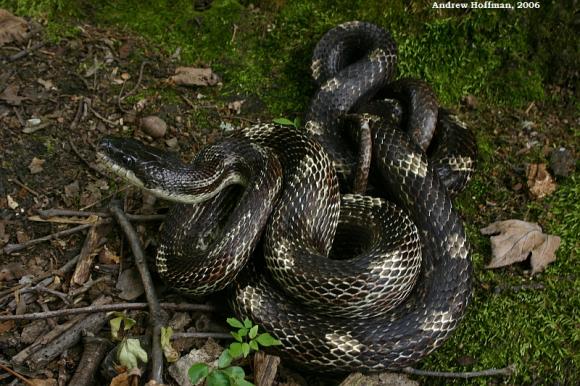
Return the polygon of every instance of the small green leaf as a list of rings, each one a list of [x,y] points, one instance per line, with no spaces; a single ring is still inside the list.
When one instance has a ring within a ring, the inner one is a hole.
[[[250,348],[253,350],[258,351],[259,349],[258,343],[254,340],[251,340],[249,343]]]
[[[242,343],[236,342],[232,343],[231,343],[229,347],[229,352],[232,358],[238,358],[242,356],[243,352],[242,347]]]
[[[223,371],[224,370],[213,370],[207,377],[207,385],[210,386],[230,386],[229,378],[228,377]]]
[[[188,371],[188,375],[191,383],[195,385],[209,374],[209,369],[207,365],[203,363],[198,363],[191,366]]]
[[[250,339],[254,339],[257,335],[259,325],[254,325],[250,330],[248,335]]]
[[[242,367],[237,366],[233,366],[223,370],[223,372],[227,374],[230,378],[237,380],[238,379],[244,379],[245,375],[245,373]]]
[[[298,128],[300,127],[301,121],[299,117],[297,117],[295,118],[293,123],[294,127]]]
[[[224,350],[220,356],[218,360],[218,368],[222,369],[228,367],[231,363],[233,359],[231,355],[230,354],[229,350]]]
[[[259,335],[258,335],[256,339],[257,342],[261,345],[265,347],[267,347],[275,345],[281,345],[280,341],[274,338],[268,333],[263,333]]]
[[[236,332],[231,332],[229,333],[233,336],[236,341],[241,342],[243,341],[242,337]]]
[[[273,122],[280,125],[289,126],[294,126],[294,123],[290,120],[286,118],[276,118],[278,119],[274,119]]]
[[[238,330],[238,333],[240,337],[244,337],[247,336],[249,331],[248,328],[242,328]]]
[[[252,321],[247,318],[245,318],[244,323],[244,327],[248,329],[250,329],[253,325]]]
[[[235,318],[227,318],[226,320],[228,324],[232,327],[237,328],[243,328],[244,326],[242,322]]]
[[[235,379],[234,382],[234,386],[255,386],[254,384],[250,382],[245,380],[246,379]]]
[[[248,343],[242,343],[242,350],[244,358],[248,356],[250,351],[250,347]]]

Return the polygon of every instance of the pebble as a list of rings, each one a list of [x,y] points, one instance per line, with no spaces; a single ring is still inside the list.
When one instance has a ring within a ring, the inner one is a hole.
[[[567,177],[574,172],[575,168],[576,160],[571,151],[563,147],[559,147],[551,152],[550,159],[550,167],[555,175],[563,177]]]
[[[157,116],[148,116],[141,119],[141,125],[144,131],[149,135],[154,138],[161,138],[166,135],[167,129],[167,123],[163,120]]]

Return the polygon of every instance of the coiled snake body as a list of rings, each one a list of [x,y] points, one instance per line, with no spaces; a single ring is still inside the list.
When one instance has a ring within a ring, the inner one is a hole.
[[[307,113],[305,129],[265,124],[247,128],[201,151],[189,166],[172,156],[129,139],[104,139],[97,154],[113,171],[159,196],[179,202],[171,210],[164,225],[157,260],[158,271],[173,288],[201,295],[231,286],[231,303],[236,313],[259,324],[282,342],[281,351],[294,361],[319,370],[333,371],[397,369],[414,363],[442,344],[463,316],[469,300],[471,271],[468,245],[463,226],[450,201],[448,190],[453,192],[466,182],[474,166],[475,142],[468,129],[449,113],[438,108],[432,92],[423,82],[408,80],[391,82],[396,62],[396,45],[388,33],[369,23],[347,22],[328,32],[316,47],[312,68],[314,77],[321,85]],[[370,159],[372,189],[383,198],[345,193],[352,182],[363,193]],[[354,155],[370,141],[371,153],[358,157]],[[439,132],[435,144],[429,145],[434,131]],[[401,100],[405,108],[392,100],[392,96]],[[409,134],[397,128],[403,122]],[[263,239],[262,247],[255,253],[259,240]]]

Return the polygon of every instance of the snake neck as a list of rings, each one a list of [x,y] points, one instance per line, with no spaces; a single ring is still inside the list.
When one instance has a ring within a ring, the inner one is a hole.
[[[265,156],[262,150],[243,138],[230,138],[201,150],[190,164],[185,164],[171,153],[162,151],[153,147],[145,145],[131,139],[105,138],[99,146],[98,157],[107,168],[130,183],[147,191],[158,197],[179,203],[190,204],[200,203],[210,199],[226,188],[233,185],[240,185],[244,187],[251,183]]]

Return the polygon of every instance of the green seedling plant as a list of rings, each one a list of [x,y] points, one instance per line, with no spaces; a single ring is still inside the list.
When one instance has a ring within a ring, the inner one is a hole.
[[[273,122],[279,125],[286,126],[292,126],[296,128],[299,128],[301,123],[299,118],[297,116],[293,121],[287,118],[278,118],[273,120]]]
[[[266,347],[278,345],[282,343],[266,332],[260,334],[259,327],[247,318],[243,321],[233,318],[227,318],[227,323],[238,331],[232,331],[231,334],[235,340],[229,347],[222,352],[218,359],[217,368],[210,368],[206,363],[198,363],[191,366],[188,372],[191,383],[195,385],[202,380],[205,379],[208,386],[251,386],[254,384],[245,380],[245,373],[242,367],[231,364],[235,361],[248,357],[251,351],[259,351],[260,347]]]

